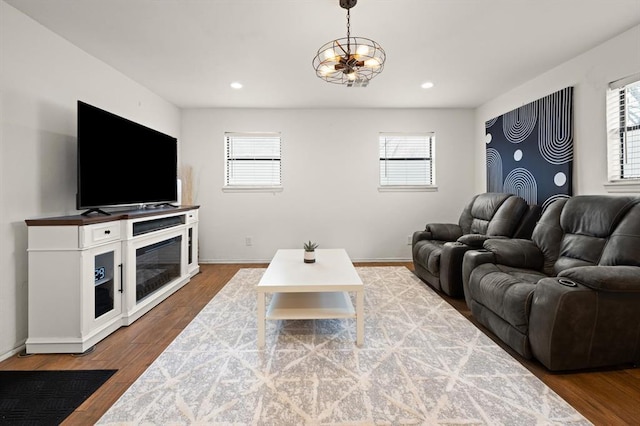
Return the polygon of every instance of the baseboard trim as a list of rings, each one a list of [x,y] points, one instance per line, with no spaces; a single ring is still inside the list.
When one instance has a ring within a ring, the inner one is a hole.
[[[16,348],[12,349],[12,350],[0,355],[0,362],[5,360],[21,352],[26,349],[26,345],[27,344],[23,343],[21,345]]]
[[[268,263],[272,260],[270,259],[206,259],[198,259],[198,264],[241,264],[264,263]],[[382,263],[391,262],[396,262],[401,263],[412,262],[412,258],[355,258],[351,260],[354,262],[369,262],[373,263],[378,262]]]

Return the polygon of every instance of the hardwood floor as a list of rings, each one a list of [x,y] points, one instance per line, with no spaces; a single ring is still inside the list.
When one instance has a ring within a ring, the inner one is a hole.
[[[266,267],[266,264],[201,264],[201,272],[184,287],[130,326],[121,328],[95,346],[95,350],[82,356],[68,355],[34,355],[22,357],[17,355],[0,363],[0,370],[54,370],[77,369],[118,369],[117,373],[66,419],[63,425],[85,425],[95,423],[215,295],[239,269],[250,267]],[[441,295],[449,303],[515,357],[528,369],[596,425],[625,425],[640,424],[640,368],[625,368],[562,374],[552,373],[536,362],[525,360],[513,352],[475,322],[463,300],[452,299]],[[356,266],[404,266],[413,271],[412,263],[356,263]]]

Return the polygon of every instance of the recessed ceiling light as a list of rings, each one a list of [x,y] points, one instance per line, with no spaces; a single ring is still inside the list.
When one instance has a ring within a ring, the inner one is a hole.
[[[431,82],[426,82],[421,85],[421,88],[426,89],[432,88],[435,85]]]
[[[237,82],[233,82],[229,85],[234,89],[240,89],[244,86],[241,83]]]

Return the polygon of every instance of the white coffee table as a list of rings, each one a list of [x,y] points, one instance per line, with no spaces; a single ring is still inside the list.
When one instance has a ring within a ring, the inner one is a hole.
[[[316,263],[304,263],[303,258],[304,254],[302,249],[280,249],[276,253],[256,288],[257,292],[257,309],[258,347],[264,347],[265,341],[266,320],[356,318],[356,345],[362,345],[364,341],[364,286],[349,257],[344,249],[316,249]],[[355,310],[348,292],[356,292],[356,306]],[[273,293],[268,310],[266,308],[266,293]]]

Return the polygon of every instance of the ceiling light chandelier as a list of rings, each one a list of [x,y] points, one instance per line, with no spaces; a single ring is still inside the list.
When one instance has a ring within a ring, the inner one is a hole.
[[[384,66],[386,55],[381,46],[376,42],[370,39],[361,37],[351,37],[350,32],[350,9],[356,5],[357,0],[339,0],[340,6],[347,10],[347,37],[334,40],[323,45],[318,51],[313,61],[313,65],[317,76],[328,82],[338,84],[345,84],[349,87],[358,86],[364,87],[368,85],[369,81],[381,72]]]

